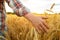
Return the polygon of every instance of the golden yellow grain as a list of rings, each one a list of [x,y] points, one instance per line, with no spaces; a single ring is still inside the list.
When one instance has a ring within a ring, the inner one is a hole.
[[[45,20],[49,26],[49,28],[48,33],[42,33],[41,31],[40,35],[35,29],[31,22],[27,20],[27,19],[23,17],[19,17],[14,14],[7,14],[6,22],[7,28],[8,26],[8,31],[6,35],[7,39],[8,40],[53,40],[59,39],[60,40],[60,14],[35,14],[33,15],[40,16],[47,16],[49,18]],[[58,35],[58,33],[59,33],[59,34]],[[55,36],[54,37],[54,35],[55,35]],[[55,38],[56,38],[57,39],[55,39]]]

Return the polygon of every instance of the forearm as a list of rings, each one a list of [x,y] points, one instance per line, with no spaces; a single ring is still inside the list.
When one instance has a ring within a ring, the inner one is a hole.
[[[6,1],[10,7],[10,8],[14,9],[13,10],[16,14],[16,15],[20,16],[24,16],[24,15],[29,13],[31,11],[23,5],[19,0],[6,0]]]
[[[31,13],[27,13],[29,14],[24,15],[25,18],[31,21],[35,19],[34,18],[35,16]]]

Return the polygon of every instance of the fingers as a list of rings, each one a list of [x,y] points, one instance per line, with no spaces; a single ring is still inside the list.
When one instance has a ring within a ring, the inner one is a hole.
[[[45,31],[39,26],[37,26],[35,27],[38,32],[39,34],[41,29],[42,33],[43,32]]]
[[[40,23],[39,25],[41,29],[42,27],[43,32],[47,32],[47,27],[46,29],[45,25],[42,24],[44,23]]]
[[[47,33],[47,30],[43,24],[39,24],[39,25],[35,27],[38,32],[39,33],[40,33],[40,29],[43,33]]]
[[[43,20],[41,21],[46,28],[49,29],[48,24]]]
[[[37,25],[35,28],[38,33],[40,34],[40,30],[43,32],[42,28],[39,28]]]
[[[43,19],[48,19],[48,17],[39,17]]]
[[[47,23],[43,20],[41,20],[39,25],[41,29],[42,30],[44,31],[42,32],[47,32],[48,28],[49,30]]]

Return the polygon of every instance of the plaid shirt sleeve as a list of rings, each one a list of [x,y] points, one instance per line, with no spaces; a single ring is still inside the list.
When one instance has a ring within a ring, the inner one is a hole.
[[[21,0],[6,0],[6,1],[8,4],[18,16],[23,16],[29,13],[31,11],[23,5],[20,1]]]

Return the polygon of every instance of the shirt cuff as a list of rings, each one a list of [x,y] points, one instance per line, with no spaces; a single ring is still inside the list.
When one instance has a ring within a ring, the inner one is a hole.
[[[22,17],[23,16],[27,14],[31,12],[30,11],[28,8],[24,7],[23,7],[19,9],[19,13]]]

